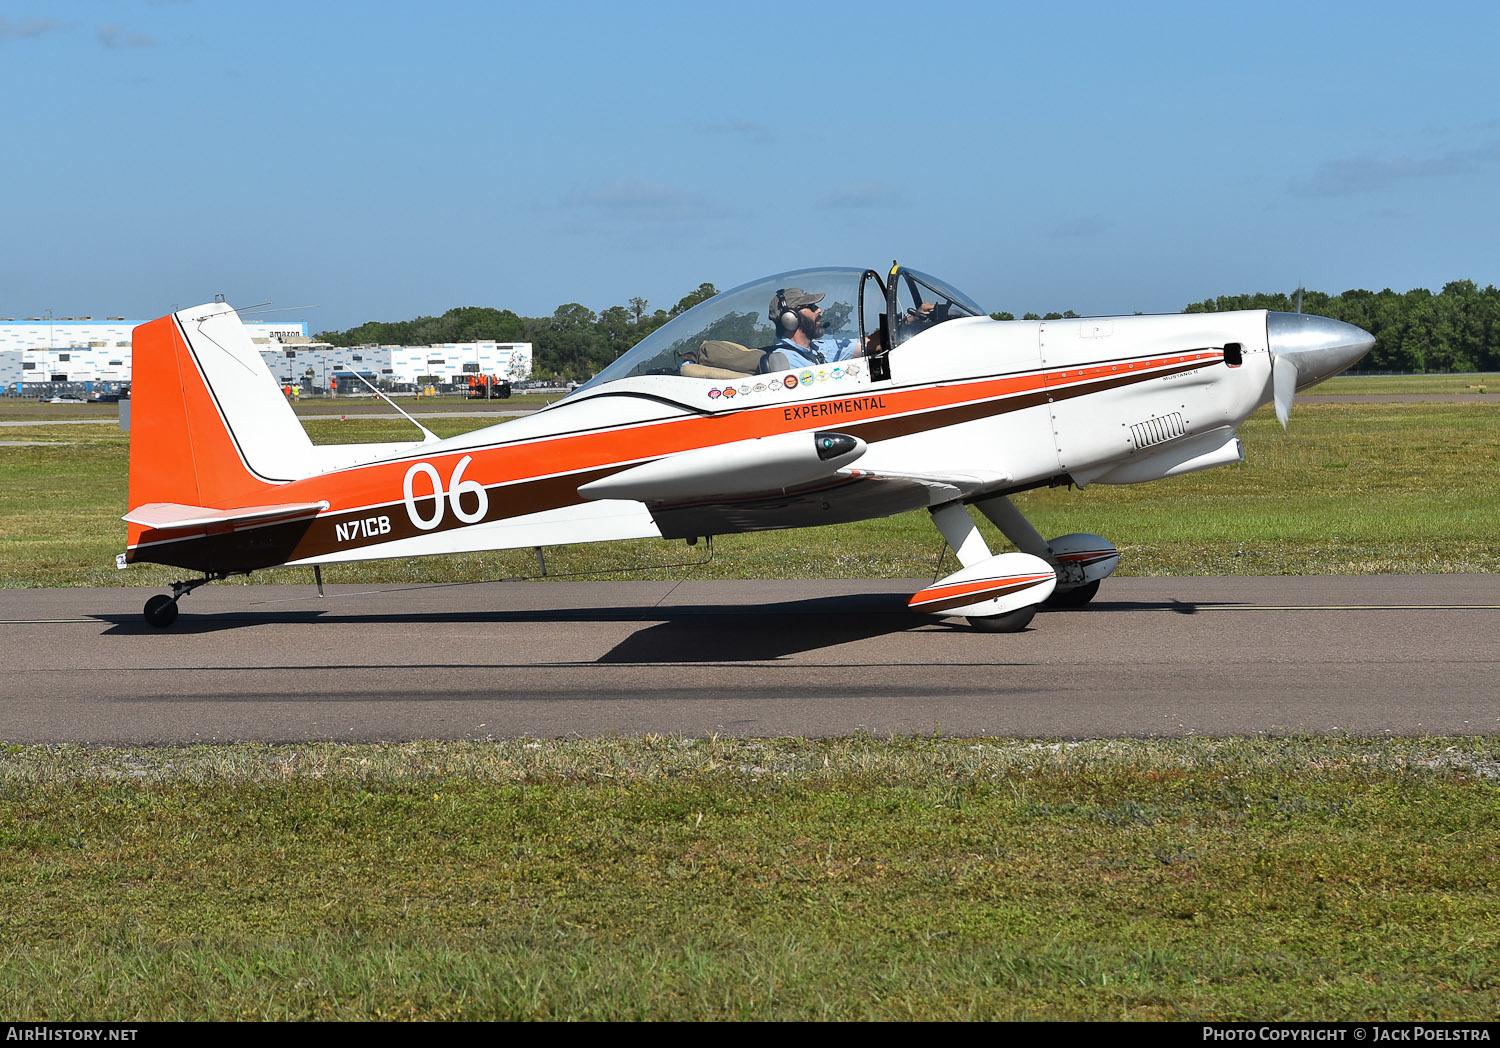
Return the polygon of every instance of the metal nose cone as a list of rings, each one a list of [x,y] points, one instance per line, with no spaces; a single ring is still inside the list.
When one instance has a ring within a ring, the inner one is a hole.
[[[1350,324],[1328,318],[1305,314],[1269,312],[1267,316],[1268,345],[1273,358],[1273,370],[1288,362],[1295,370],[1295,390],[1301,390],[1340,373],[1366,354],[1374,345],[1374,337],[1362,329]]]

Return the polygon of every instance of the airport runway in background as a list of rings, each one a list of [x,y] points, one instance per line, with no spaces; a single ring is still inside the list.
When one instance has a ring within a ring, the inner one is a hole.
[[[959,620],[934,620],[905,611],[905,600],[921,583],[878,580],[786,582],[492,583],[455,586],[344,586],[319,600],[310,586],[210,585],[184,599],[179,623],[164,632],[144,625],[140,608],[152,589],[0,590],[1,741],[136,745],[221,741],[384,740],[663,733],[766,736],[913,733],[1066,737],[1340,731],[1361,734],[1488,734],[1500,732],[1500,577],[1490,576],[1114,578],[1087,609],[1042,613],[1021,635],[976,634]]]

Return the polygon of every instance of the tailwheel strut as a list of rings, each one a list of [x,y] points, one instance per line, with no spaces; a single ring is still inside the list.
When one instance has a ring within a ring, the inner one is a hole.
[[[172,595],[158,594],[150,598],[144,605],[143,614],[147,623],[156,628],[167,628],[175,622],[178,616],[178,601],[197,588],[210,582],[222,580],[227,577],[227,573],[210,573],[199,579],[174,582],[171,585]]]

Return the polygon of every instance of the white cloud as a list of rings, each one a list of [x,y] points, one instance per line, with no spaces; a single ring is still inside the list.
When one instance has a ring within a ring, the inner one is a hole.
[[[775,143],[776,139],[769,128],[759,123],[733,118],[722,121],[701,123],[696,128],[702,133],[733,136],[743,138],[757,145],[770,145]]]
[[[1089,238],[1101,236],[1111,228],[1109,222],[1097,216],[1077,216],[1057,223],[1047,230],[1047,235],[1054,238]]]
[[[590,210],[617,219],[651,223],[679,223],[734,216],[733,210],[700,195],[686,192],[670,185],[633,177],[607,183],[591,188],[572,191],[561,198],[562,205],[567,208]]]
[[[109,23],[100,26],[97,32],[98,41],[108,49],[123,49],[156,46],[157,41],[148,35],[125,29],[117,24]]]
[[[1379,191],[1399,182],[1477,173],[1500,163],[1500,140],[1471,149],[1457,150],[1434,156],[1382,159],[1370,154],[1322,163],[1309,177],[1292,180],[1289,189],[1296,195],[1318,197],[1350,196]]]
[[[880,181],[867,180],[846,184],[836,187],[817,202],[819,207],[834,209],[854,209],[897,208],[906,206],[906,202],[900,191]]]
[[[0,14],[0,41],[11,39],[33,39],[64,28],[57,20],[47,17],[39,17],[20,19],[12,19]]]

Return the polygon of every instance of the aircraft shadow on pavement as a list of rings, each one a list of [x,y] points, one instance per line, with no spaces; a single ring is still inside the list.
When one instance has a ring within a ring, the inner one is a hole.
[[[735,637],[770,632],[802,634],[814,639],[813,647],[851,639],[941,624],[930,616],[910,612],[902,594],[857,594],[753,605],[633,605],[523,609],[417,610],[405,613],[352,611],[344,600],[338,606],[240,610],[194,614],[188,606],[171,628],[159,629],[149,626],[139,614],[101,614],[93,617],[109,626],[104,635],[172,636],[209,634],[260,626],[299,625],[451,624],[455,625],[547,623],[638,622],[649,625],[647,631],[664,627],[683,628],[709,636]]]
[[[96,616],[108,625],[105,636],[198,636],[259,626],[413,624],[442,625],[640,622],[643,627],[598,660],[603,663],[758,661],[921,628],[968,629],[960,620],[943,621],[909,611],[902,594],[878,593],[845,595],[754,605],[655,605],[365,613],[331,608],[256,610],[195,614],[186,609],[170,629],[151,628],[140,615],[110,614]]]
[[[597,660],[601,663],[756,663],[838,645],[915,630],[936,630],[981,633],[962,619],[936,619],[908,609],[901,594],[882,594],[863,597],[832,597],[744,609],[682,609],[685,613],[636,631]],[[1088,606],[1046,611],[1025,630],[1027,634],[1054,616],[1097,615],[1113,612],[1170,612],[1193,616],[1201,606],[1174,600],[1159,604],[1130,601],[1114,604],[1103,601]],[[980,634],[1000,642],[1003,634]]]
[[[978,633],[961,619],[938,619],[910,611],[902,593],[850,594],[759,605],[646,605],[578,608],[508,609],[363,614],[319,608],[194,614],[186,611],[169,630],[159,630],[147,625],[139,615],[101,615],[96,618],[111,624],[104,634],[171,637],[204,635],[258,626],[297,625],[359,625],[417,623],[432,625],[641,622],[643,626],[595,661],[608,664],[693,663],[772,661],[800,653],[883,636],[923,629]],[[1054,617],[1132,612],[1169,611],[1190,616],[1207,604],[1180,602],[1100,601],[1081,608],[1048,610],[1026,632]]]
[[[752,608],[689,608],[634,633],[595,661],[606,664],[697,663],[774,661],[791,655],[913,630],[951,627],[928,616],[909,611],[902,595],[872,595],[868,596],[820,598]]]
[[[683,609],[687,614],[674,616],[631,635],[596,661],[603,663],[741,662],[766,661],[841,644],[920,629],[936,629],[980,633],[961,619],[940,620],[908,610],[903,595],[822,598],[746,609]],[[1134,611],[1169,611],[1190,616],[1206,605],[1173,600],[1166,602],[1098,602],[1081,608],[1048,610],[1024,631],[1029,632],[1053,616]],[[1001,635],[983,634],[999,640]]]

